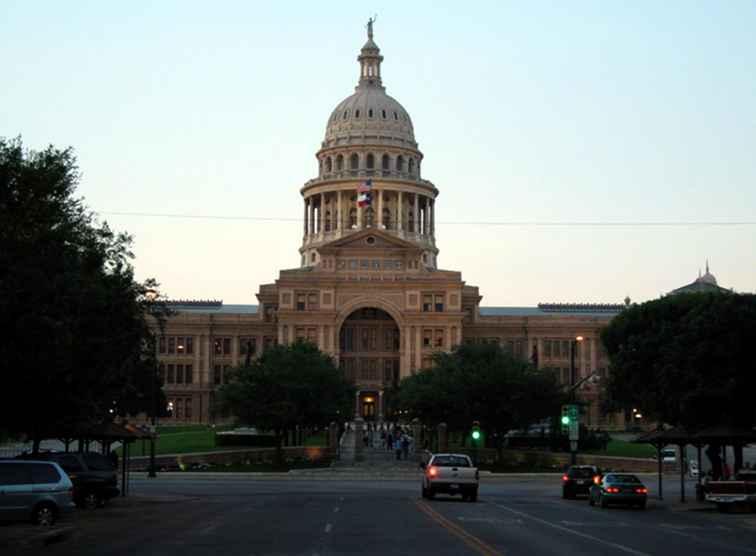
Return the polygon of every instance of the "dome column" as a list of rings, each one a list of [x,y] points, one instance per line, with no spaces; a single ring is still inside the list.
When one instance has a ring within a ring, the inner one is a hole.
[[[430,230],[430,234],[435,244],[435,200],[431,200],[431,211]]]
[[[403,192],[399,190],[397,197],[397,230],[401,236],[402,235],[403,229],[402,201],[403,196]]]
[[[419,226],[419,194],[415,193],[414,198],[414,205],[413,209],[414,211],[414,220],[413,224],[412,231],[416,236],[418,234]]]
[[[380,229],[384,229],[385,227],[383,219],[383,190],[378,190],[378,212],[377,227]]]
[[[312,197],[309,197],[309,237],[311,241],[313,240],[314,228],[315,211],[314,202]]]
[[[305,241],[307,237],[308,228],[307,226],[308,212],[308,201],[306,197],[304,200],[304,211],[303,226],[304,230],[303,230]]]
[[[343,223],[342,208],[342,191],[337,191],[337,213],[335,225],[335,229],[337,230],[337,234],[341,236]]]

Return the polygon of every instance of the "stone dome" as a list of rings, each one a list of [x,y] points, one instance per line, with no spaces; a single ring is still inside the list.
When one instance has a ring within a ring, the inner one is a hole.
[[[381,80],[381,63],[384,57],[380,55],[380,50],[373,40],[371,24],[368,29],[368,40],[362,48],[358,60],[360,64],[360,78],[354,93],[339,103],[332,112],[328,120],[324,141],[323,148],[364,143],[369,144],[386,144],[413,149],[417,148],[411,119],[408,113],[400,103],[386,93]]]

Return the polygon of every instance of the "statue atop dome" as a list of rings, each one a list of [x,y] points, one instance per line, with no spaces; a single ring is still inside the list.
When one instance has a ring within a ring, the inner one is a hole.
[[[373,39],[373,24],[377,19],[377,15],[374,15],[373,17],[369,19],[367,24],[368,36],[369,39]]]

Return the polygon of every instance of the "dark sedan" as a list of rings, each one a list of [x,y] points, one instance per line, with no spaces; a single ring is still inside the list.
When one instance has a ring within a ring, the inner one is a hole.
[[[598,503],[601,508],[605,508],[612,504],[632,506],[636,506],[642,509],[646,509],[648,489],[643,484],[635,475],[627,474],[612,473],[606,475],[596,484],[591,487],[589,495],[589,504],[592,506]]]

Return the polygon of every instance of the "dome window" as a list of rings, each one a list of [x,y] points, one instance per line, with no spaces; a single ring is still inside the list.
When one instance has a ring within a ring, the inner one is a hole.
[[[369,109],[368,114],[368,118],[372,119],[373,117],[373,109]]]
[[[398,115],[396,111],[394,111],[393,114],[395,120],[398,121]]]
[[[355,153],[351,155],[350,160],[350,169],[353,170],[357,170],[359,167],[359,159],[358,155]]]
[[[348,110],[345,110],[343,114],[343,119],[346,120],[348,116]]]
[[[355,119],[359,119],[360,115],[360,111],[358,108],[355,112]]]
[[[371,170],[374,169],[374,155],[370,152],[367,156],[367,168]]]
[[[386,120],[385,119],[387,118],[387,114],[385,109],[383,109],[382,112],[382,119]]]
[[[344,159],[343,155],[339,154],[336,159],[336,169],[340,171],[344,169]]]
[[[325,169],[327,173],[330,173],[332,170],[332,159],[333,158],[329,157],[325,160]]]

